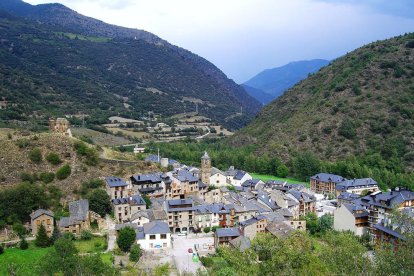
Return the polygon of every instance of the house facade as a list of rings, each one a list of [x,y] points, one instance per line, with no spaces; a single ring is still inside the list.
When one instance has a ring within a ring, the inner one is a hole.
[[[232,228],[218,228],[215,233],[214,236],[214,244],[216,249],[218,246],[229,245],[229,242],[234,239],[239,238],[237,237],[241,236],[241,232],[239,228],[234,227]]]
[[[345,181],[346,179],[341,176],[332,174],[324,173],[320,173],[315,175],[310,178],[310,187],[312,191],[319,194],[330,195],[335,196],[336,194],[336,185],[340,183]]]
[[[369,227],[368,218],[369,214],[366,209],[359,205],[346,203],[344,203],[340,206],[334,210],[334,229],[338,231],[349,231],[353,232],[356,236],[361,236],[368,233],[368,225]]]
[[[105,178],[106,190],[107,192],[110,198],[110,199],[114,199],[121,198],[129,196],[129,184],[120,178],[116,177],[107,177]]]
[[[193,231],[195,226],[194,221],[195,221],[193,200],[190,198],[185,199],[181,199],[167,200],[164,203],[164,209],[166,213],[168,226],[171,232],[175,233]]]
[[[241,234],[246,237],[250,239],[254,239],[256,237],[257,233],[264,233],[268,222],[265,216],[260,216],[260,215],[255,217],[239,223],[240,226]]]
[[[379,191],[379,187],[377,182],[371,178],[364,178],[362,179],[356,179],[346,180],[337,184],[336,187],[336,196],[338,197],[341,193],[346,192],[354,194],[360,195],[363,193],[371,193]]]
[[[162,221],[154,221],[147,223],[142,226],[137,228],[137,234],[136,236],[137,242],[143,250],[153,250],[171,248],[172,243],[171,242],[171,236],[168,224]]]
[[[39,209],[35,211],[30,215],[31,219],[31,229],[32,235],[36,236],[37,234],[38,229],[42,224],[45,228],[46,232],[48,236],[51,236],[53,232],[54,226],[54,215],[52,211],[43,209]]]
[[[129,197],[112,199],[111,201],[114,213],[115,219],[117,223],[123,223],[129,221],[130,221],[132,215],[140,211],[145,210],[146,210],[146,203],[144,199],[139,195],[134,195]]]

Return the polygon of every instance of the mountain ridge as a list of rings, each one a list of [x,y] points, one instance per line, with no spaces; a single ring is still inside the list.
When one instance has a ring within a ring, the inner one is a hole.
[[[28,29],[32,27],[56,33],[73,34],[73,36],[98,37],[109,38],[106,44],[117,43],[124,45],[140,44],[141,49],[151,51],[156,55],[162,55],[164,59],[174,60],[179,63],[183,71],[174,73],[171,69],[167,71],[175,76],[175,80],[167,76],[172,82],[180,86],[171,85],[172,90],[188,90],[189,86],[195,90],[183,93],[203,101],[203,93],[214,95],[223,101],[215,103],[206,103],[205,107],[200,109],[201,115],[208,115],[214,120],[230,128],[235,129],[242,127],[260,110],[261,104],[245,92],[243,88],[235,83],[210,62],[182,48],[175,46],[148,32],[134,29],[130,29],[107,24],[101,21],[83,16],[60,4],[46,4],[34,6],[18,0],[7,0],[0,3],[0,8],[20,18],[27,20]],[[166,73],[158,56],[153,57],[159,60],[154,64],[156,72],[152,74],[157,76],[147,76],[151,83],[141,83],[132,87],[153,87],[162,91],[164,85],[158,85],[160,81],[160,76]],[[246,112],[242,116],[231,116],[239,111],[241,105]],[[212,109],[217,108],[222,109],[218,113],[226,113],[221,116],[214,116]],[[130,64],[135,69],[145,67],[145,64]],[[39,24],[31,26],[28,22],[34,20]],[[189,85],[190,79],[195,77],[193,83]],[[150,59],[145,59],[145,62],[151,63]],[[84,40],[84,45],[90,42]],[[169,65],[174,68],[174,63]],[[105,57],[107,61],[110,57]],[[181,72],[181,77],[177,76]],[[132,53],[132,49],[128,49]]]
[[[329,62],[328,60],[320,59],[314,59],[310,60],[294,61],[282,66],[263,70],[243,84],[260,90],[272,96],[272,100],[276,98],[283,94],[285,91],[293,86],[298,82],[306,78],[310,74],[314,73],[324,66],[326,66]]]
[[[353,155],[372,159],[368,162],[378,162],[399,172],[405,169],[413,171],[414,153],[414,144],[412,138],[414,134],[414,86],[413,82],[414,72],[414,34],[412,33],[365,45],[336,60],[316,73],[301,81],[283,95],[265,107],[248,126],[237,133],[230,140],[233,145],[256,145],[259,153],[271,153],[288,159],[293,153],[309,151],[326,160],[340,160]]]

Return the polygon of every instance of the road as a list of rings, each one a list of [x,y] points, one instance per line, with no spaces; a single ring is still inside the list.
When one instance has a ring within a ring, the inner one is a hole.
[[[191,248],[195,253],[194,246],[195,244],[199,244],[201,247],[204,243],[209,245],[214,244],[214,237],[206,237],[184,236],[172,235],[173,239],[174,239],[173,244],[173,248],[171,253],[175,261],[176,266],[178,271],[182,273],[186,272],[195,275],[198,269],[205,269],[200,261],[196,262],[198,263],[192,261],[192,253],[188,253],[188,249]]]
[[[115,224],[108,214],[106,217],[106,221],[108,229],[108,245],[107,252],[112,251],[113,251],[115,246],[116,238]]]
[[[206,134],[196,137],[196,139],[202,139],[211,133],[210,129],[207,125],[206,128],[208,132]]]

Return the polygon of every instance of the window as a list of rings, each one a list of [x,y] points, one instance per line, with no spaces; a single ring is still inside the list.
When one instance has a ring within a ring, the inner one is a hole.
[[[150,243],[150,248],[153,248],[154,247],[153,243]]]
[[[167,243],[163,243],[163,247],[167,247]]]
[[[161,234],[161,239],[166,239],[167,238],[167,234]]]
[[[49,219],[47,219],[47,223],[48,225],[51,224],[51,220]]]
[[[155,240],[156,239],[156,235],[150,235],[150,240]]]

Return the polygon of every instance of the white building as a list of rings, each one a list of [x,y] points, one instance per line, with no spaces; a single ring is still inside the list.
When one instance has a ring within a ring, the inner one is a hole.
[[[167,248],[171,248],[171,236],[169,228],[167,223],[160,221],[153,221],[143,225],[143,227],[138,227],[136,238],[138,243],[142,249],[146,250],[159,249]]]
[[[348,231],[346,230],[352,231],[355,235],[360,236],[368,232],[368,213],[366,209],[359,205],[353,204],[344,203],[334,211],[334,229],[338,231]]]
[[[229,185],[227,182],[227,179],[225,173],[218,169],[214,167],[211,170],[211,174],[210,178],[209,185],[212,185],[216,187],[221,187]]]

